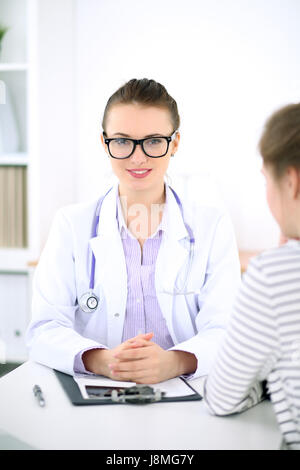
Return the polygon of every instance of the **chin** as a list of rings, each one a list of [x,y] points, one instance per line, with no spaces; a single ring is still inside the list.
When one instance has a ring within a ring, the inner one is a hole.
[[[131,179],[126,179],[126,183],[124,180],[124,185],[131,189],[138,190],[148,189],[156,185],[156,182],[153,182],[153,181],[150,177],[147,181],[146,177],[145,179],[134,179],[134,180],[130,178]]]

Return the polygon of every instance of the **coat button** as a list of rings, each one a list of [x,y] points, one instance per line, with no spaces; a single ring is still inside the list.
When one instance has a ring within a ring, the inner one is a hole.
[[[114,316],[116,318],[117,318],[121,315],[119,313],[115,313]]]

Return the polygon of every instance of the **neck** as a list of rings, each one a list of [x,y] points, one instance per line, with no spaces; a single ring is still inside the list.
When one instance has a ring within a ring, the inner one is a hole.
[[[160,187],[150,191],[140,191],[124,190],[120,184],[119,189],[119,193],[122,211],[126,225],[131,232],[139,241],[142,247],[143,241],[156,231],[157,228],[162,219],[163,210],[165,199],[165,194],[164,183]]]
[[[152,205],[157,204],[163,204],[165,201],[165,191],[164,182],[157,187],[148,190],[142,191],[137,191],[133,189],[129,188],[125,188],[119,185],[119,192],[120,200],[126,201],[127,208],[135,204],[140,204],[144,206],[149,210],[151,210]]]

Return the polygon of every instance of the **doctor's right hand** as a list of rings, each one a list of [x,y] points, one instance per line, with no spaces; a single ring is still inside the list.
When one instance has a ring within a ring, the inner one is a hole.
[[[83,363],[86,369],[90,372],[108,377],[114,380],[118,380],[112,373],[109,365],[114,362],[115,358],[115,354],[127,349],[135,348],[139,339],[144,340],[150,341],[153,337],[153,333],[148,333],[146,334],[140,334],[135,337],[128,340],[122,343],[118,346],[112,349],[92,349],[87,351],[83,353],[82,358]]]

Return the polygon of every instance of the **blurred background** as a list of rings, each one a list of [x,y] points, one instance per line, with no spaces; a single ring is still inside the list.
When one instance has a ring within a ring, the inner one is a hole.
[[[24,342],[24,335],[30,316],[31,280],[56,210],[63,205],[97,198],[113,180],[110,164],[100,144],[101,121],[107,98],[130,78],[152,78],[162,83],[177,102],[181,119],[181,146],[171,164],[169,175],[171,181],[181,194],[186,192],[206,204],[222,206],[229,212],[234,225],[239,251],[256,252],[278,245],[279,231],[267,208],[264,182],[257,145],[266,118],[282,105],[299,101],[300,83],[300,0],[125,0],[0,0],[0,362],[8,367],[26,360],[27,354]]]

